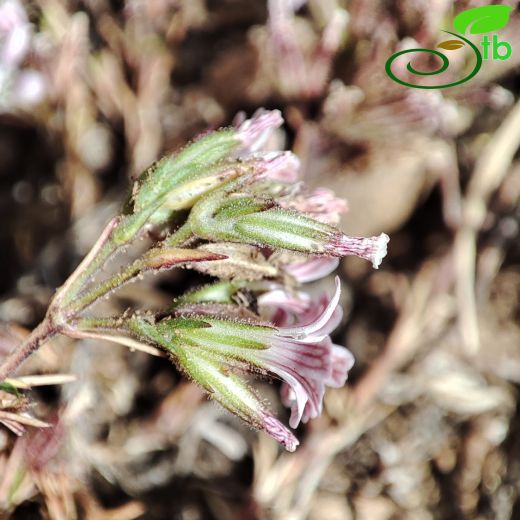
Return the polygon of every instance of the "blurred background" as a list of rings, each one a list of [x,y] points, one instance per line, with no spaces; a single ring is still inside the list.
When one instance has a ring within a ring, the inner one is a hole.
[[[390,234],[389,254],[377,272],[368,263],[348,257],[341,265],[345,317],[333,340],[350,348],[357,360],[346,387],[326,393],[324,415],[297,430],[303,445],[293,454],[282,452],[269,437],[253,432],[207,399],[166,361],[107,343],[56,338],[30,359],[19,373],[53,376],[52,384],[36,385],[18,398],[0,392],[0,408],[14,412],[21,407],[53,428],[25,427],[6,421],[0,430],[0,517],[20,519],[287,519],[291,520],[488,519],[520,518],[520,240],[520,162],[516,153],[520,142],[519,68],[520,62],[520,16],[515,10],[500,36],[514,49],[508,61],[487,60],[476,77],[459,87],[435,90],[409,89],[391,81],[383,68],[390,54],[407,47],[435,48],[457,12],[492,2],[481,1],[343,0],[132,0],[36,1],[0,0],[0,356],[4,356],[42,319],[54,289],[65,280],[124,201],[134,176],[165,152],[182,146],[202,131],[230,124],[238,111],[251,115],[257,107],[280,108],[287,122],[279,136],[302,160],[302,176],[311,186],[327,186],[349,202],[340,227],[351,235]],[[188,287],[208,281],[202,275],[180,270],[127,286],[103,305],[108,312],[164,306]],[[278,383],[258,382],[281,418],[288,418],[277,397]],[[453,54],[449,75],[462,78],[467,62]],[[517,8],[517,1],[498,2]]]

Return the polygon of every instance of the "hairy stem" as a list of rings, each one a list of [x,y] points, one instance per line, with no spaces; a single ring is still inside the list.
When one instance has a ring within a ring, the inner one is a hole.
[[[93,331],[100,332],[108,332],[119,333],[127,330],[124,326],[125,319],[121,316],[114,317],[105,317],[101,318],[95,317],[79,317],[71,320],[70,324],[75,331],[84,332],[89,332]]]
[[[77,314],[87,308],[94,303],[100,298],[114,290],[137,276],[141,271],[143,267],[142,261],[138,259],[125,269],[99,284],[84,294],[73,301],[70,305],[67,310],[74,314]]]
[[[187,221],[181,227],[177,229],[177,231],[164,240],[164,245],[170,247],[178,247],[182,246],[194,236],[192,232],[191,227]]]
[[[164,357],[165,353],[161,350],[150,345],[144,343],[128,335],[127,331],[121,330],[118,318],[79,318],[74,321],[72,325],[66,333],[71,337],[79,339],[99,339],[122,345],[133,350],[141,351],[154,356]]]
[[[98,241],[84,260],[60,290],[55,300],[60,302],[61,306],[68,306],[67,310],[75,314],[87,308],[100,298],[138,275],[142,268],[142,263],[138,259],[126,269],[98,285],[79,298],[73,300],[91,275],[104,263],[117,247],[110,241],[110,235],[118,223],[118,219],[113,219],[107,226]],[[171,247],[180,245],[187,241],[192,235],[190,227],[186,223],[165,241],[164,245]]]
[[[102,297],[126,283],[148,271],[159,271],[183,264],[191,263],[201,261],[219,260],[225,258],[225,256],[210,252],[170,247],[157,247],[151,249],[140,258],[136,259],[132,264],[94,287],[89,289],[73,301],[67,309],[68,317],[76,315],[94,303]]]
[[[90,276],[99,268],[100,268],[111,255],[115,251],[116,247],[110,240],[111,233],[117,226],[120,220],[116,217],[109,222],[103,231],[98,240],[87,255],[72,274],[58,291],[53,302],[53,306],[58,307],[62,307],[70,303],[85,284]]]
[[[17,347],[11,353],[0,366],[0,382],[11,376],[23,362],[45,342],[57,333],[56,327],[47,319],[43,320],[23,342]]]

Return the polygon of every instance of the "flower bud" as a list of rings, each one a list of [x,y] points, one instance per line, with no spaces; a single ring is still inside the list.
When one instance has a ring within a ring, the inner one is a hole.
[[[157,225],[167,222],[175,211],[189,208],[204,194],[214,189],[229,180],[246,174],[254,164],[261,169],[268,163],[277,169],[284,168],[286,164],[294,162],[290,158],[291,154],[286,153],[266,160],[252,156],[247,161],[238,161],[237,154],[244,152],[249,153],[257,148],[258,144],[267,137],[273,128],[280,125],[282,121],[279,111],[262,111],[242,123],[238,128],[231,128],[209,133],[190,144],[178,153],[168,155],[152,165],[134,183],[131,199],[126,205],[125,213],[113,235],[113,239],[116,244],[124,244],[131,240],[146,223]]]
[[[166,156],[148,168],[139,178],[134,185],[132,196],[133,211],[137,212],[156,204],[168,195],[171,191],[182,183],[204,176],[207,168],[214,165],[219,161],[229,156],[240,143],[236,136],[236,132],[232,130],[221,130],[205,136],[189,145],[179,153]]]
[[[247,151],[251,152],[260,151],[267,140],[273,128],[277,128],[283,124],[283,119],[279,110],[268,111],[264,109],[260,109],[255,112],[252,118],[241,123],[238,128],[238,135],[243,147]]]
[[[262,430],[271,436],[289,451],[294,452],[299,443],[294,434],[269,412],[265,406],[249,385],[237,375],[223,371],[219,364],[202,356],[197,355],[190,351],[184,351],[177,358],[178,367],[183,371],[211,395],[211,397],[232,413],[256,429]]]
[[[241,284],[239,282],[225,281],[221,281],[204,286],[184,294],[175,300],[174,308],[187,304],[208,303],[232,303],[232,298],[240,288]],[[205,250],[194,250],[203,254]]]
[[[245,195],[232,195],[221,189],[207,196],[194,206],[190,214],[189,221],[192,232],[200,238],[216,241],[240,242],[247,244],[297,251],[309,254],[322,254],[330,256],[340,256],[355,255],[370,260],[376,269],[386,254],[386,246],[389,240],[387,235],[382,234],[378,237],[365,238],[349,237],[334,227],[304,215],[294,210],[279,208],[273,200],[257,198]]]

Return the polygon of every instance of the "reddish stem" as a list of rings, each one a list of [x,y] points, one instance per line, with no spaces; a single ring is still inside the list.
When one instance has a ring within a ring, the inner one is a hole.
[[[56,327],[52,325],[48,319],[43,320],[23,342],[13,350],[9,356],[4,360],[0,367],[0,382],[11,376],[23,362],[45,342],[57,333]]]

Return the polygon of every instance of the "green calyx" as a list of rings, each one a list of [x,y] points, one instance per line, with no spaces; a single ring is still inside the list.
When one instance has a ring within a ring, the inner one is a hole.
[[[274,208],[263,212],[245,216],[237,222],[236,229],[239,234],[247,238],[250,242],[274,247],[309,253],[320,253],[325,251],[324,247],[332,234],[337,233],[334,228],[305,216],[295,211],[278,208]]]
[[[228,354],[232,356],[236,349],[261,349],[268,348],[268,342],[274,331],[271,327],[256,325],[244,322],[237,322],[213,318],[204,316],[200,317],[182,317],[162,320],[157,326],[157,330],[166,337],[185,345],[195,346],[207,352],[222,355]]]
[[[237,334],[244,333],[248,328],[251,335],[256,330],[265,334],[266,327],[251,326],[247,324],[228,322],[213,319],[184,317],[164,320],[156,324],[150,318],[140,317],[133,317],[126,322],[130,330],[141,339],[162,347],[172,354],[176,364],[187,376],[209,393],[211,397],[231,412],[256,428],[261,428],[264,406],[246,382],[228,369],[233,363],[222,361],[223,352],[216,353],[223,341],[231,342],[230,348],[266,348],[263,343],[248,341],[245,336],[242,340],[234,334],[222,335],[222,330],[228,328]],[[220,342],[216,341],[216,335],[220,335]],[[203,332],[208,332],[205,337]]]
[[[127,321],[127,325],[130,331],[144,341],[160,346],[175,356],[184,350],[193,351],[200,355],[219,362],[224,366],[230,366],[235,361],[250,363],[256,365],[254,351],[268,348],[273,337],[275,331],[272,327],[244,322],[239,322],[204,316],[183,316],[171,318],[166,318],[156,323],[145,317],[134,316]]]
[[[225,162],[240,144],[235,130],[225,129],[207,135],[189,145],[179,153],[166,156],[155,163],[142,173],[134,185],[132,195],[125,207],[125,212],[112,238],[115,244],[122,245],[131,241],[145,224],[160,225],[170,220],[177,211],[190,208],[202,196],[228,180],[244,174],[241,164],[234,161]]]
[[[204,286],[183,295],[175,300],[172,308],[177,308],[187,304],[208,303],[216,303],[229,304],[233,303],[233,297],[242,286],[241,282],[231,281],[221,281],[216,283]]]
[[[336,229],[292,210],[279,208],[273,200],[244,194],[236,194],[226,185],[203,198],[192,209],[188,222],[193,233],[200,238],[215,241],[226,241],[273,247],[312,254],[323,253],[332,236],[338,233]]]
[[[200,353],[186,350],[180,353],[176,360],[179,368],[190,378],[208,392],[211,397],[225,408],[255,428],[263,428],[264,405],[245,381],[237,375],[223,369],[220,363]]]
[[[207,169],[230,155],[239,144],[235,130],[221,130],[205,136],[191,144],[179,153],[167,156],[160,160],[145,171],[135,183],[132,196],[134,213],[155,204],[157,200],[168,195],[171,191],[182,183],[188,182],[205,175]]]

